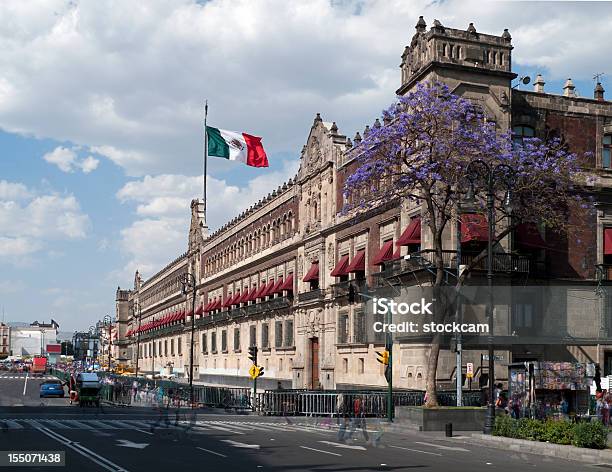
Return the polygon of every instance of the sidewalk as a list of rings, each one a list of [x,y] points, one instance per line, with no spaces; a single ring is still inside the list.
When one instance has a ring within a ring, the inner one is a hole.
[[[471,433],[471,435],[466,434],[462,439],[466,441],[481,444],[490,447],[502,449],[510,451],[535,454],[591,463],[598,462],[612,465],[612,450],[608,449],[601,450],[575,447],[570,445],[561,445],[544,442],[516,439],[498,436],[487,435],[480,433]]]

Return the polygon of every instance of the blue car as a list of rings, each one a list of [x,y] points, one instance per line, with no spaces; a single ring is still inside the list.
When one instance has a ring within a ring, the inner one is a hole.
[[[40,398],[53,397],[59,397],[63,398],[65,394],[63,386],[60,381],[46,381],[40,385]]]

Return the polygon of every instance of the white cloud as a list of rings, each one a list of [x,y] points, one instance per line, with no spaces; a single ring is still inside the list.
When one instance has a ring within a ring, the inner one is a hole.
[[[357,129],[362,130],[393,98],[395,88],[399,85],[399,61],[404,46],[410,42],[418,15],[423,14],[430,26],[436,17],[449,27],[465,29],[471,20],[479,31],[500,34],[507,26],[514,37],[513,62],[538,69],[548,68],[546,79],[590,79],[608,53],[612,6],[609,2],[556,2],[553,9],[548,2],[484,2],[480,0],[454,0],[435,2],[428,0],[351,0],[336,2],[325,0],[259,0],[211,0],[203,3],[192,0],[152,0],[137,3],[106,0],[87,2],[3,0],[0,4],[0,17],[5,19],[0,26],[0,128],[78,144],[124,168],[130,175],[196,173],[202,145],[203,100],[209,98],[209,122],[228,129],[245,130],[261,135],[269,152],[299,150],[314,114],[320,111],[326,120],[336,120],[340,129],[351,137]],[[211,163],[212,175],[221,163]]]
[[[44,249],[49,242],[54,241],[83,239],[86,235],[90,226],[89,217],[83,213],[77,200],[73,195],[64,196],[53,194],[37,195],[23,184],[3,181],[0,185],[0,256],[15,263],[23,261],[24,257]]]
[[[198,198],[202,190],[202,176],[164,175],[146,176],[142,179],[128,182],[117,193],[117,198],[123,203],[136,204],[136,213],[139,219],[121,231],[120,247],[129,259],[123,270],[113,274],[129,281],[137,268],[144,276],[150,276],[187,249],[187,237],[190,220],[190,201],[194,198]],[[242,188],[229,184],[224,180],[208,176],[208,225],[213,230],[297,174],[298,160],[290,162],[286,160],[282,169],[274,172],[267,172],[251,180]]]
[[[81,162],[80,166],[83,172],[83,173],[87,174],[93,171],[97,168],[99,164],[99,160],[90,155]]]
[[[76,153],[70,149],[61,146],[57,146],[54,150],[43,155],[43,159],[47,162],[55,165],[61,170],[68,173],[73,172],[73,168],[75,164],[77,157]]]
[[[25,185],[21,183],[17,183],[9,182],[5,180],[0,180],[0,200],[19,200],[27,198],[31,196],[30,192]]]
[[[62,171],[68,173],[74,172],[75,168],[79,168],[86,174],[90,173],[98,167],[99,160],[90,155],[84,159],[79,159],[76,151],[80,147],[67,148],[62,146],[58,146],[53,150],[43,155],[43,159],[47,162],[55,165]]]

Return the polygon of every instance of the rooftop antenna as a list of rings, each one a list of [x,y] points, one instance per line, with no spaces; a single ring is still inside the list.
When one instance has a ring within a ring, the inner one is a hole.
[[[597,73],[593,76],[593,80],[597,83],[600,83],[601,81],[601,77],[602,77],[606,74],[602,72],[603,73]]]

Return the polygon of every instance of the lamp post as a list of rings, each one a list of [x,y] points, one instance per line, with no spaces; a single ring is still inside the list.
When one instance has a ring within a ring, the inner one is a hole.
[[[140,353],[140,339],[141,335],[140,331],[141,327],[141,307],[139,303],[137,301],[136,306],[134,310],[134,316],[138,311],[138,319],[137,340],[136,353],[135,374],[136,379],[138,376],[139,361]]]
[[[487,338],[488,352],[489,392],[487,410],[483,432],[491,435],[495,423],[494,374],[495,363],[494,354],[494,339],[493,294],[492,290],[493,274],[493,241],[495,229],[494,211],[495,195],[500,189],[499,184],[504,183],[505,197],[504,204],[510,207],[511,190],[516,174],[512,168],[505,164],[490,165],[481,159],[477,159],[467,164],[466,175],[470,183],[467,200],[475,200],[475,187],[481,183],[486,195],[487,220],[488,228],[487,259],[487,282],[488,292],[487,315],[489,326],[489,334]]]
[[[195,307],[197,283],[194,275],[190,271],[184,275],[182,282],[182,292],[186,297],[190,289],[192,293],[191,328],[190,349],[189,383],[190,395],[190,405],[193,409],[193,373],[194,341],[195,319]]]
[[[108,341],[107,345],[108,351],[108,370],[110,373],[111,369],[111,356],[112,334],[112,317],[109,315],[105,315],[103,319],[104,325],[105,327],[108,326]]]
[[[97,329],[93,326],[89,326],[89,331],[87,347],[88,353],[90,350],[90,346],[91,348],[91,352],[90,356],[87,356],[90,358],[90,362],[93,362],[93,360],[95,352],[95,341],[94,334],[96,330]]]

